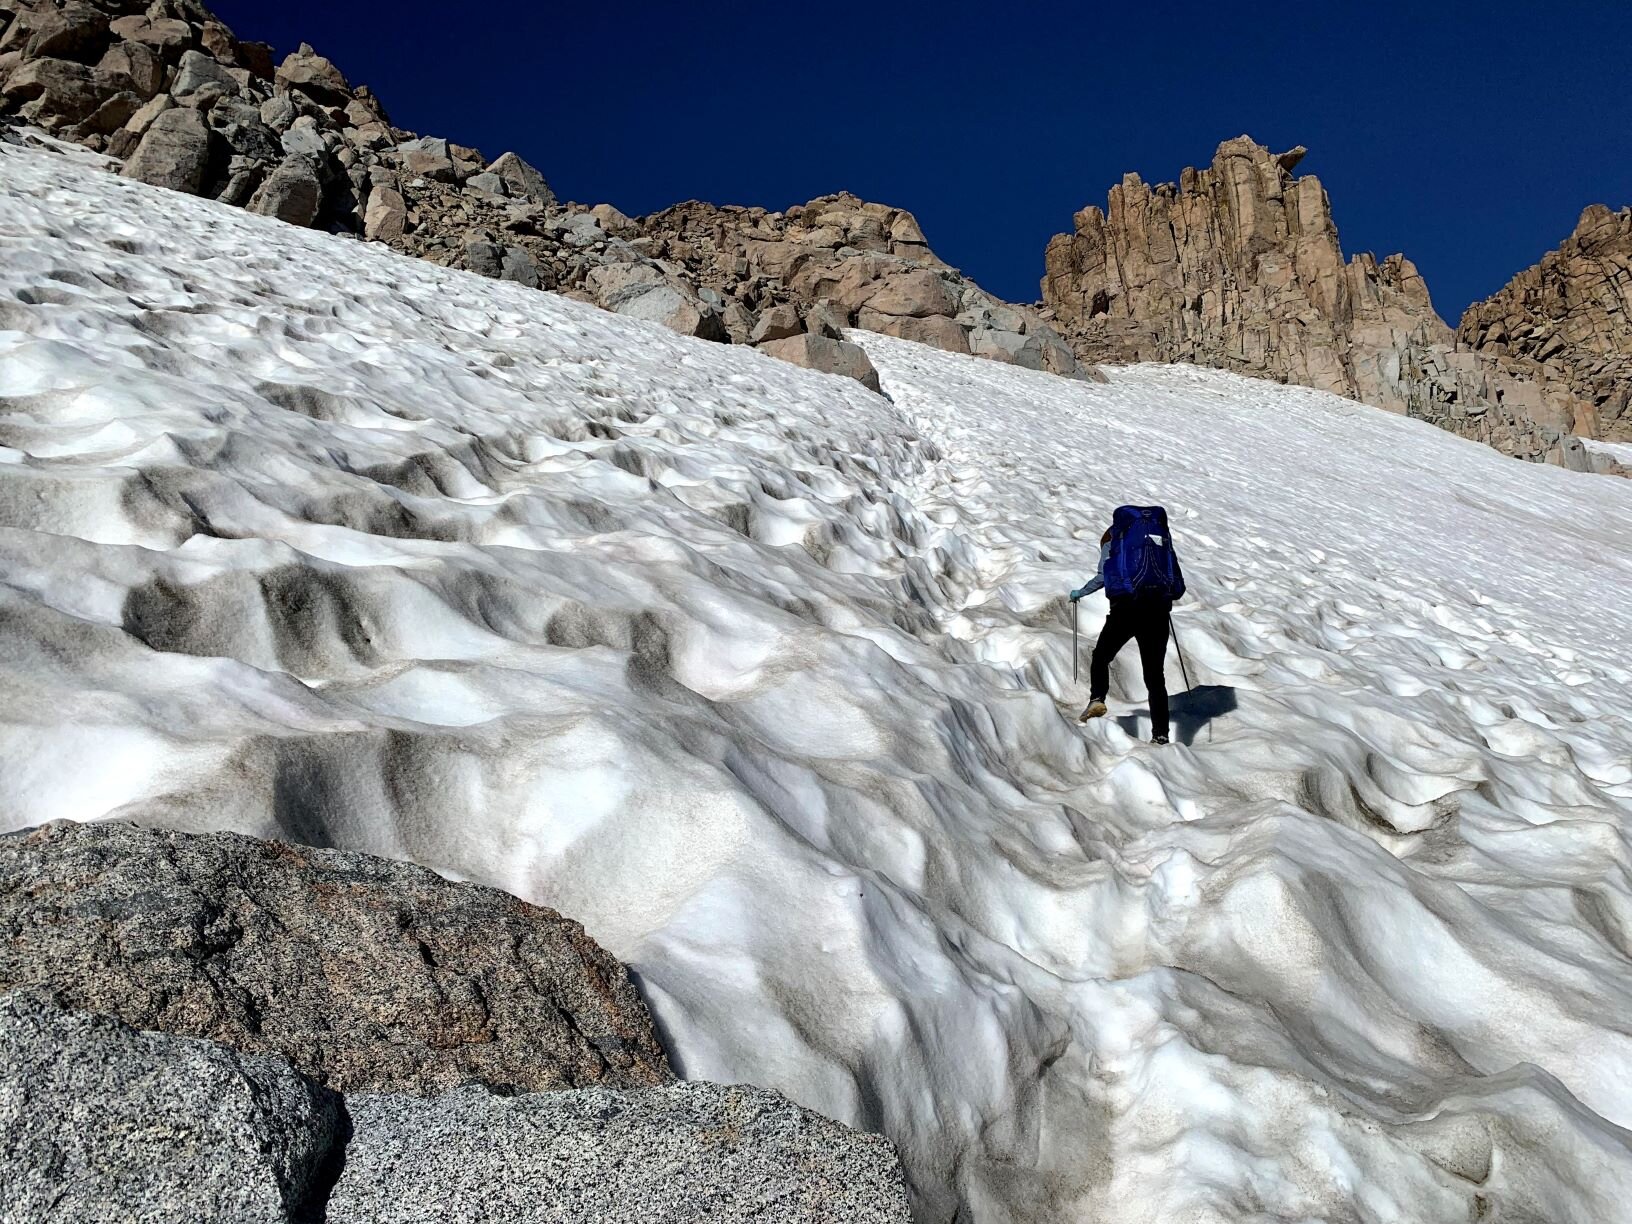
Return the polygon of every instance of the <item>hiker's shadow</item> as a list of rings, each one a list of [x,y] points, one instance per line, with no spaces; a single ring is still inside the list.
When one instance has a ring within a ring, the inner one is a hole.
[[[1170,719],[1178,741],[1185,746],[1192,745],[1200,732],[1215,718],[1234,711],[1238,708],[1236,689],[1228,686],[1206,685],[1195,687],[1186,692],[1172,695],[1169,700]],[[1148,708],[1140,714],[1128,715],[1117,719],[1118,725],[1131,736],[1138,736],[1141,716],[1149,719]]]

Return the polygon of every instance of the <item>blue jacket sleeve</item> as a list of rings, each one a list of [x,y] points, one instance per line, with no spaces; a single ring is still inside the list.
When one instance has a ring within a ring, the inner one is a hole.
[[[1083,598],[1103,588],[1104,582],[1105,569],[1109,559],[1110,551],[1110,543],[1104,543],[1101,547],[1097,572],[1094,578],[1080,588],[1071,592],[1070,599],[1075,600]]]

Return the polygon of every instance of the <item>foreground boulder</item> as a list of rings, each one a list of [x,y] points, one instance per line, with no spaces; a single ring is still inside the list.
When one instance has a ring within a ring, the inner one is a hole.
[[[109,823],[59,824],[0,837],[0,1219],[48,1222],[125,1221],[370,1224],[447,1219],[582,1224],[662,1220],[909,1221],[904,1178],[893,1148],[756,1087],[674,1083],[648,1017],[623,968],[566,919],[503,894],[367,855],[310,850],[233,835],[177,834]]]
[[[365,1093],[346,1097],[319,1086],[280,1057],[243,1054],[211,1041],[136,1030],[110,1017],[70,1011],[45,992],[26,990],[0,996],[0,1218],[41,1224],[161,1220],[169,1224],[311,1224],[392,1224],[444,1219],[580,1224],[667,1220],[904,1222],[910,1219],[901,1169],[888,1140],[856,1133],[766,1090],[690,1083],[633,1091],[594,1089],[508,1096],[474,1083],[439,1097]]]
[[[580,1220],[611,1224],[688,1220],[772,1220],[796,1224],[836,1221],[860,1224],[910,1219],[901,1171],[890,1143],[880,1136],[860,1134],[762,1089],[688,1082],[661,1089],[623,1092],[596,1089],[505,1098],[471,1086],[431,1100],[399,1095],[358,1095],[347,1100],[354,1134],[347,1149],[345,1169],[329,1204],[327,1220],[401,1224],[437,1219],[511,1221]]]
[[[26,985],[48,987],[68,1006],[118,1017],[135,1027],[215,1039],[244,1052],[280,1054],[320,1083],[337,1088],[430,1092],[475,1079],[512,1092],[589,1086],[650,1087],[673,1079],[646,1008],[622,965],[596,945],[577,924],[496,890],[450,882],[423,868],[360,854],[306,849],[228,834],[188,835],[113,823],[59,824],[0,838],[0,990]]]
[[[313,1084],[280,1058],[241,1054],[211,1042],[135,1031],[115,1019],[69,1012],[40,992],[13,992],[0,1002],[0,1218],[37,1222],[163,1220],[170,1224],[210,1224],[215,1221],[265,1224],[316,1217],[343,1128],[340,1097]]]

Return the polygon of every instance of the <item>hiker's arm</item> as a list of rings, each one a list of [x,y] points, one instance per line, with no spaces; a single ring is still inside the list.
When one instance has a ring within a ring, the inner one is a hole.
[[[1104,584],[1105,569],[1109,559],[1110,551],[1110,543],[1104,543],[1101,547],[1099,559],[1098,570],[1095,577],[1082,587],[1072,592],[1070,598],[1074,601],[1085,597],[1101,589]]]

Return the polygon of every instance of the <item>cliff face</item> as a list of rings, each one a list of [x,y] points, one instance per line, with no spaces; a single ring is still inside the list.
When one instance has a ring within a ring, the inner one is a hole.
[[[1179,183],[1151,187],[1132,174],[1111,190],[1105,211],[1093,206],[1076,215],[1076,230],[1049,243],[1043,298],[1067,327],[1079,350],[1112,360],[1191,361],[1302,384],[1357,398],[1394,399],[1389,367],[1373,357],[1374,350],[1410,339],[1448,343],[1451,334],[1434,313],[1422,277],[1401,255],[1379,263],[1364,254],[1345,264],[1325,191],[1317,179],[1292,175],[1303,148],[1276,156],[1244,136],[1221,144],[1209,170],[1186,169]]]
[[[1527,377],[1545,398],[1570,411],[1569,427],[1573,433],[1617,443],[1632,442],[1632,207],[1615,213],[1600,204],[1586,208],[1570,238],[1492,297],[1469,308],[1456,332],[1459,345],[1500,361],[1517,376]]]
[[[1188,361],[1322,389],[1424,419],[1519,457],[1587,468],[1592,459],[1572,435],[1580,419],[1573,388],[1561,379],[1556,389],[1537,383],[1528,370],[1487,349],[1462,344],[1434,311],[1424,278],[1404,255],[1344,259],[1327,195],[1317,178],[1292,173],[1306,150],[1275,154],[1245,136],[1221,144],[1209,169],[1186,169],[1177,184],[1148,185],[1132,174],[1111,190],[1106,208],[1089,207],[1076,215],[1074,233],[1057,236],[1048,246],[1042,291],[1047,310],[1083,361]]]

